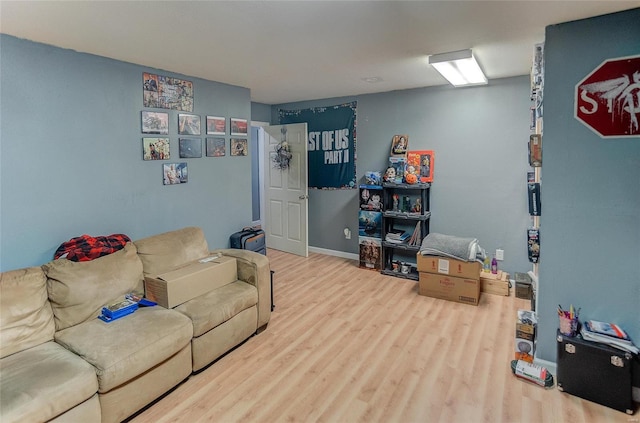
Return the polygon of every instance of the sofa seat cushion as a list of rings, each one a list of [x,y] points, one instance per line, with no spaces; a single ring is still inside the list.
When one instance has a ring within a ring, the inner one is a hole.
[[[88,363],[52,340],[34,347],[6,357],[0,360],[0,421],[4,423],[46,421],[50,420],[91,398],[98,391],[98,381],[93,367]]]
[[[258,295],[256,287],[239,280],[238,281],[225,285],[193,299],[174,308],[174,310],[178,311],[189,317],[193,323],[194,337],[197,337],[207,332],[213,328],[227,321],[242,311],[256,305],[258,300]]]
[[[169,358],[181,350],[190,343],[193,332],[191,321],[181,313],[155,306],[141,308],[132,314],[109,323],[94,319],[56,333],[55,337],[56,341],[83,358],[94,366],[98,377],[100,394],[106,392],[132,379]]]

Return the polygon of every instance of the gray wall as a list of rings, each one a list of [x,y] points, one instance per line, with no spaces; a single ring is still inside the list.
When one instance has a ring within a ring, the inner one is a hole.
[[[251,120],[259,122],[270,122],[271,116],[271,106],[261,103],[251,102]]]
[[[640,8],[627,12],[551,26],[546,29],[545,55],[546,67],[545,81],[542,189],[541,243],[538,357],[550,361],[556,361],[556,349],[557,305],[582,307],[581,318],[616,322],[622,325],[638,343],[640,334],[640,139],[601,139],[573,117],[575,85],[606,59],[640,54]]]
[[[50,260],[60,243],[81,234],[100,235],[123,232],[134,239],[190,225],[202,227],[211,248],[228,246],[229,233],[251,223],[251,174],[250,157],[235,157],[184,159],[178,157],[177,111],[169,111],[170,121],[171,162],[188,162],[189,182],[182,185],[162,186],[162,161],[143,161],[141,139],[142,73],[146,71],[192,80],[195,93],[195,114],[251,119],[250,93],[247,89],[171,73],[0,35],[1,92],[0,163],[0,270],[6,270],[43,263]]]
[[[273,108],[272,123],[278,123],[278,110],[326,106],[357,100],[357,155],[356,168],[358,180],[362,181],[365,171],[385,170],[393,134],[409,133],[409,149],[433,149],[435,153],[435,177],[431,195],[431,231],[466,237],[477,237],[484,248],[491,252],[500,247],[505,249],[505,260],[501,266],[508,271],[527,271],[532,268],[526,257],[526,229],[530,222],[527,210],[526,174],[529,169],[527,158],[527,144],[529,133],[529,77],[525,76],[491,81],[489,86],[457,89],[446,86],[278,105]],[[309,242],[310,246],[358,254],[358,237],[345,241],[342,231],[345,226],[357,234],[358,190],[310,190],[309,209]]]

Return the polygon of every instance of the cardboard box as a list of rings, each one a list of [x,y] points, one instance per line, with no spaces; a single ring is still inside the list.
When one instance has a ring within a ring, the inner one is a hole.
[[[417,263],[418,271],[430,273],[447,275],[459,278],[465,278],[479,280],[479,273],[482,266],[478,261],[468,262],[444,257],[427,255],[427,256],[417,253]]]
[[[508,296],[510,295],[509,278],[509,274],[505,272],[499,270],[497,274],[486,272],[481,271],[480,274],[481,292],[497,295]]]
[[[145,277],[145,297],[166,308],[172,308],[203,294],[237,280],[237,264],[235,258],[223,256],[210,256],[153,277]]]
[[[480,294],[480,282],[478,279],[462,278],[458,278],[445,275],[423,272],[419,272],[419,295],[434,297],[467,304],[478,305]]]
[[[537,320],[534,312],[526,310],[518,310],[517,315],[515,338],[515,359],[533,363],[536,343],[536,334]]]

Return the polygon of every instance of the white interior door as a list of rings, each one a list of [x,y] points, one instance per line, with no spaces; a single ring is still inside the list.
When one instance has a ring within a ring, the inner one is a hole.
[[[265,196],[265,210],[264,227],[267,247],[307,257],[308,253],[308,200],[307,155],[307,123],[302,123],[285,125],[267,126],[263,128],[265,132],[264,146]],[[276,149],[277,145],[286,139],[292,155],[288,169],[280,169],[275,166]]]

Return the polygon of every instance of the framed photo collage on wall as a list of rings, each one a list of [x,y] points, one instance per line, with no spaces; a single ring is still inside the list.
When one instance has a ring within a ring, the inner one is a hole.
[[[226,134],[230,135],[228,146],[229,156],[248,156],[248,120],[240,118],[229,118],[229,132],[227,132],[227,118],[222,116],[205,115],[203,126],[200,114],[193,114],[193,99],[194,87],[191,81],[143,72],[143,107],[154,109],[167,109],[177,111],[178,158],[183,159],[203,158],[203,152],[206,157],[218,158],[227,156],[227,141]],[[171,149],[171,139],[169,135],[170,123],[170,112],[147,110],[141,110],[142,153],[143,161],[163,161],[172,160]],[[183,162],[162,163],[163,185],[181,184],[188,182],[188,162]],[[205,136],[203,146],[203,131]]]

